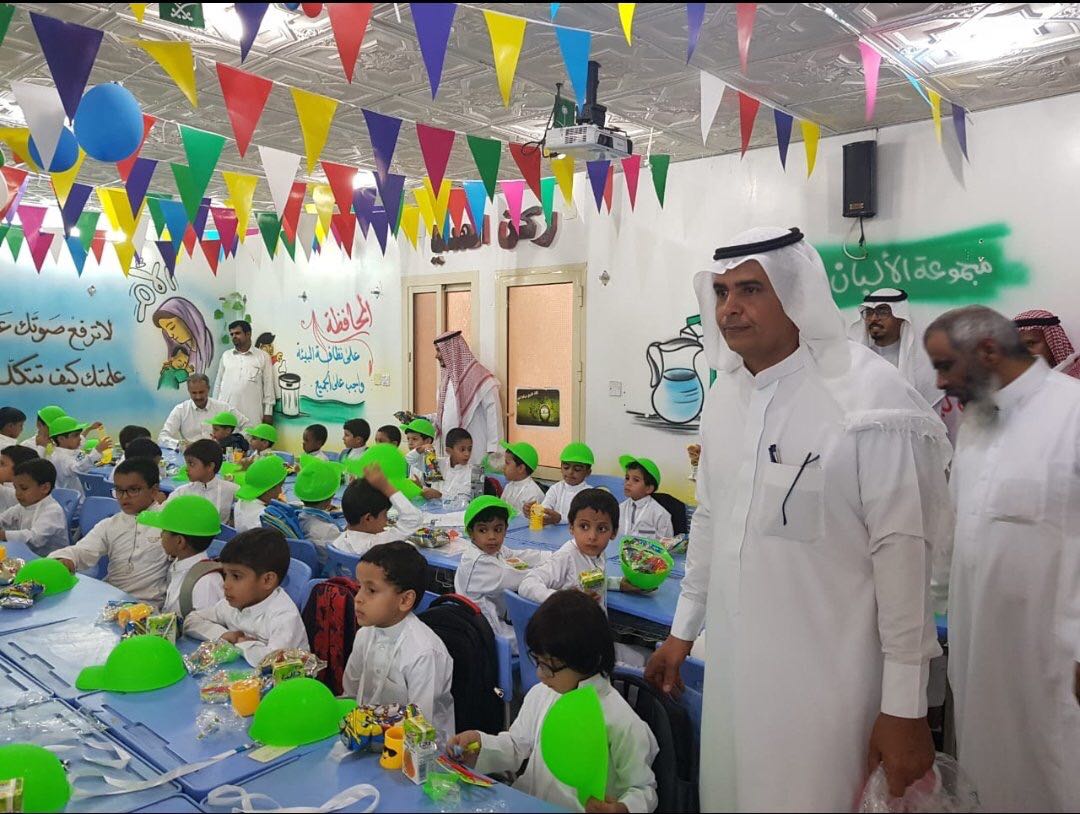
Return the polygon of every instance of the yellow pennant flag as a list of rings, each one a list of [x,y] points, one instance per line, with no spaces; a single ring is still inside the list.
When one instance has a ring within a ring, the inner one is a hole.
[[[930,88],[926,88],[930,101],[935,131],[938,142],[942,144],[942,129],[941,98],[940,94]]]
[[[132,240],[125,240],[113,244],[121,268],[126,278],[129,274],[135,252],[135,248]]]
[[[100,187],[96,190],[104,212],[111,227],[123,233],[129,243],[135,232],[138,215],[132,212],[126,188]]]
[[[335,199],[331,187],[326,184],[317,184],[312,189],[314,202],[311,211],[317,212],[324,236],[330,227],[331,220],[335,207]]]
[[[222,176],[228,192],[232,207],[235,211],[237,216],[237,234],[240,242],[244,243],[252,207],[253,197],[258,180],[257,176],[248,174],[223,171]]]
[[[29,147],[30,132],[28,127],[8,128],[0,128],[0,141],[6,144],[19,159],[24,161],[28,167],[36,172],[43,172],[42,168],[36,164],[30,156]]]
[[[327,140],[333,117],[338,104],[337,100],[318,94],[302,90],[294,87],[291,91],[304,142],[307,161],[307,172],[311,174]]]
[[[147,3],[133,3],[129,4],[134,15],[138,23],[143,23],[145,11],[148,5]]]
[[[316,238],[320,246],[324,244],[329,232],[329,226],[328,224],[324,226],[321,219],[316,221],[316,228],[315,232]]]
[[[433,206],[433,197],[431,193],[431,186],[429,181],[425,178],[425,183],[423,187],[414,189],[413,194],[417,203],[419,212],[425,224],[427,232],[436,227],[436,221]],[[441,230],[441,224],[437,227]]]
[[[51,181],[53,189],[59,203],[62,205],[66,202],[68,196],[86,157],[86,154],[80,146],[78,157],[74,165],[69,169],[63,172],[51,173]]]
[[[438,195],[436,196],[429,178],[424,177],[424,187],[433,205],[434,226],[441,231],[447,214],[452,183],[449,179],[444,179]]]
[[[818,144],[820,137],[820,125],[806,120],[800,120],[800,125],[803,137],[807,163],[807,177],[809,178],[813,171],[815,166]]]
[[[186,41],[169,41],[129,40],[129,43],[139,46],[156,61],[184,94],[193,107],[198,107],[198,102],[195,78],[195,65],[191,44]]]
[[[484,13],[489,32],[499,87],[505,106],[509,107],[511,90],[519,57],[522,49],[526,23],[524,18],[514,17],[487,10]]]
[[[628,45],[632,45],[632,29],[636,3],[617,3],[618,10],[624,34]]]
[[[568,204],[572,204],[573,190],[573,180],[575,160],[572,155],[565,155],[550,162],[553,174],[557,181],[559,188],[564,199]]]
[[[405,204],[402,209],[400,227],[415,250],[417,247],[419,232],[420,209],[416,206]]]

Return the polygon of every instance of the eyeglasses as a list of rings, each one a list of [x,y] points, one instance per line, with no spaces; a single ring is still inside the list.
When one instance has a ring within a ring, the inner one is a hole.
[[[862,316],[864,320],[875,316],[884,318],[885,317],[891,317],[893,314],[890,305],[880,305],[874,308],[866,307],[862,309]]]
[[[551,679],[558,673],[569,668],[567,665],[556,667],[538,658],[535,653],[530,651],[528,655],[531,661],[535,664],[538,677],[543,678]]]
[[[142,486],[125,489],[117,488],[113,488],[112,493],[115,498],[120,498],[130,496],[134,497],[147,489]]]

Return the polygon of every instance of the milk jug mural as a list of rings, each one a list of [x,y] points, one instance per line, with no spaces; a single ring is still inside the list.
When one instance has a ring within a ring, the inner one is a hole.
[[[655,341],[647,345],[645,357],[649,375],[649,393],[650,409],[643,412],[627,411],[641,423],[673,431],[696,432],[704,402],[707,368],[704,363],[700,316],[687,317],[685,325],[674,338]]]

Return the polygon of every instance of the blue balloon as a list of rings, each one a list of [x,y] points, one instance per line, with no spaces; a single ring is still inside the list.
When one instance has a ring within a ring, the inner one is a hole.
[[[64,172],[74,166],[78,158],[79,146],[73,133],[68,128],[62,128],[51,164],[48,168],[47,172]],[[32,135],[29,140],[29,148],[30,156],[37,165],[44,168],[44,163]]]
[[[108,83],[94,87],[83,96],[74,118],[74,131],[79,144],[90,157],[100,161],[114,163],[128,158],[138,150],[142,140],[143,128],[142,113],[133,95],[119,84]]]

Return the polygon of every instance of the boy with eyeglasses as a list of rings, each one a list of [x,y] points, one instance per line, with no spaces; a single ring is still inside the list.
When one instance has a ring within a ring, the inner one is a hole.
[[[120,512],[99,522],[74,545],[54,550],[49,556],[62,562],[72,572],[92,569],[104,555],[109,558],[105,581],[143,601],[158,605],[164,597],[169,560],[161,544],[159,529],[139,524],[136,519],[139,513],[154,506],[160,500],[158,467],[151,460],[144,458],[130,458],[119,464],[114,471],[114,494],[120,506]]]

